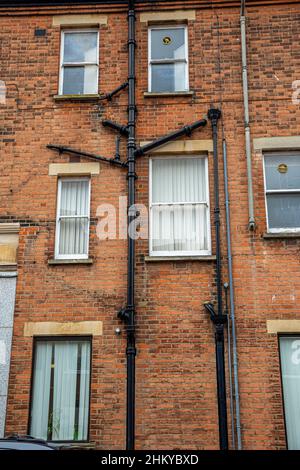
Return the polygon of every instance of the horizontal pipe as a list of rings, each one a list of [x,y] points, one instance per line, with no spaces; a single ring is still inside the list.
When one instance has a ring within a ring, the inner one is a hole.
[[[102,120],[102,125],[105,127],[109,127],[114,130],[115,130],[121,134],[122,135],[128,137],[128,130],[127,126],[124,126],[114,122],[110,120]]]
[[[119,161],[118,159],[103,157],[105,156],[101,156],[87,152],[85,152],[59,145],[48,144],[46,147],[49,149],[58,151],[60,153],[67,153],[88,158],[97,161],[103,161],[121,167],[127,167],[127,163]]]
[[[191,124],[183,127],[173,132],[153,141],[150,143],[136,149],[135,156],[138,157],[144,155],[148,152],[167,143],[180,137],[184,135],[189,135],[198,128],[203,127],[207,124],[207,119],[202,119]]]

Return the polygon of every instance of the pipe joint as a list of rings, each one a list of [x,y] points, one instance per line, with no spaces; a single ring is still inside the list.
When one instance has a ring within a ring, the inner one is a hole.
[[[221,115],[221,111],[219,109],[215,108],[210,108],[207,115],[209,120],[210,120],[213,127],[217,125],[219,118],[220,120]]]
[[[124,136],[128,136],[128,127],[123,125],[121,125],[110,120],[102,120],[102,124],[104,127],[108,127],[118,132],[122,135]]]
[[[250,219],[248,225],[249,231],[250,231],[254,232],[256,228],[256,224],[254,219]]]
[[[126,353],[129,357],[129,355],[134,356],[136,356],[136,348],[133,346],[128,346],[126,349]]]

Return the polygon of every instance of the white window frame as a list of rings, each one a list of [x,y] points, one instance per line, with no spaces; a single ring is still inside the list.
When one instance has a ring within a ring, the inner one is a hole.
[[[89,351],[90,359],[88,364],[89,370],[89,374],[88,389],[89,393],[87,395],[88,406],[87,407],[88,411],[86,419],[87,432],[86,439],[82,440],[69,439],[67,440],[57,440],[49,439],[49,442],[66,443],[66,442],[75,443],[84,443],[89,441],[90,431],[91,402],[91,384],[92,370],[93,340],[92,336],[88,335],[66,335],[64,334],[60,336],[56,335],[38,336],[34,337],[33,350],[32,380],[30,391],[30,411],[28,427],[30,432],[32,427],[32,422],[33,400],[35,383],[34,378],[36,371],[36,366],[38,354],[38,344],[42,342],[54,345],[54,348],[57,344],[70,341],[78,345],[81,342],[85,342],[89,344]]]
[[[192,256],[190,257],[199,256],[211,256],[211,237],[210,214],[210,204],[209,183],[208,160],[208,154],[192,155],[182,155],[176,155],[168,156],[158,155],[149,159],[149,255],[153,257],[169,257]],[[170,205],[182,205],[195,205],[204,204],[207,208],[206,214],[207,230],[207,240],[208,250],[183,251],[161,251],[153,250],[153,238],[152,234],[153,228],[153,206]],[[152,166],[153,160],[162,159],[167,159],[201,159],[199,158],[205,159],[205,171],[206,193],[206,201],[201,201],[193,203],[188,202],[182,203],[178,202],[174,203],[153,203],[153,195],[152,191],[153,187],[152,182]]]
[[[79,177],[75,178],[69,177],[62,177],[58,179],[57,198],[56,224],[55,243],[55,259],[88,259],[89,253],[89,243],[90,221],[90,211],[91,189],[91,177]],[[59,254],[60,232],[60,220],[63,218],[82,218],[84,217],[88,219],[87,232],[88,230],[87,241],[87,254]],[[89,181],[88,190],[88,207],[87,216],[60,216],[61,199],[61,195],[62,181],[70,181],[74,182],[83,181]]]
[[[152,93],[152,64],[167,64],[184,63],[186,68],[185,79],[185,86],[184,90],[170,90],[169,92],[172,93],[189,92],[189,66],[188,43],[188,26],[184,24],[182,25],[166,25],[152,26],[148,28],[148,92]],[[177,29],[184,29],[185,33],[185,59],[156,59],[152,60],[151,55],[151,34],[153,30],[160,30],[163,29],[168,29],[172,30]],[[153,93],[158,93],[160,92],[153,91]],[[167,91],[161,93],[168,93]]]
[[[284,381],[283,374],[283,367],[282,354],[281,356],[282,350],[282,344],[281,339],[286,338],[290,338],[290,339],[294,338],[296,342],[297,341],[300,340],[300,334],[296,332],[297,333],[288,333],[290,334],[279,333],[278,338],[277,336],[278,341],[279,361],[280,374],[281,388],[281,397],[283,409],[283,414],[285,433],[285,437],[287,450],[291,450],[289,441],[288,436],[288,422],[287,418],[286,409],[287,398],[285,395]]]
[[[99,89],[99,29],[91,28],[82,28],[80,29],[63,29],[61,32],[61,39],[60,58],[60,62],[59,85],[59,95],[63,95],[63,87],[64,83],[63,78],[64,67],[66,66],[70,67],[81,66],[88,66],[90,65],[97,66],[97,93]],[[82,33],[86,33],[91,32],[97,33],[97,53],[96,62],[69,62],[65,63],[63,62],[64,52],[64,44],[65,34]],[[78,94],[78,96],[83,96],[86,94]]]
[[[283,152],[274,150],[276,151],[269,151],[263,153],[263,167],[264,187],[264,191],[265,207],[266,215],[267,233],[300,233],[300,227],[290,228],[281,227],[279,228],[269,228],[269,217],[268,212],[267,195],[270,194],[300,194],[300,190],[291,189],[291,190],[287,189],[281,190],[267,190],[266,175],[266,157],[277,154],[279,156],[280,156],[291,155],[298,153],[298,150],[294,150],[293,152]],[[299,159],[300,157],[300,150],[299,152]]]

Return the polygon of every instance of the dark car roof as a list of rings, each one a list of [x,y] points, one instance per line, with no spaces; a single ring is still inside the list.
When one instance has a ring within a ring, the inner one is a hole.
[[[41,439],[37,439],[31,436],[24,436],[12,435],[14,436],[9,436],[0,440],[0,450],[55,450],[55,447],[49,444],[45,441]]]

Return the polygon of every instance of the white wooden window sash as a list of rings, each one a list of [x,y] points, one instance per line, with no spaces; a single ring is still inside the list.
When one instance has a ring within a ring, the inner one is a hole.
[[[185,85],[184,90],[179,91],[189,91],[189,69],[188,46],[188,29],[186,25],[168,26],[161,25],[159,26],[153,26],[148,29],[148,91],[152,93],[152,66],[158,64],[170,64],[183,63],[185,66]],[[185,41],[185,57],[182,59],[152,59],[151,55],[151,42],[152,38],[151,35],[153,30],[161,30],[166,29],[171,31],[175,29],[184,29]]]
[[[63,95],[64,79],[64,69],[67,67],[77,67],[84,66],[82,67],[93,66],[97,66],[96,85],[98,91],[99,71],[99,31],[95,29],[73,29],[71,30],[62,30],[61,35],[60,65],[59,88],[59,95]],[[66,34],[85,33],[90,33],[88,32],[97,34],[97,52],[96,61],[90,62],[64,62],[64,56],[65,38]]]
[[[90,214],[90,202],[91,186],[91,182],[90,178],[86,177],[80,178],[59,178],[58,183],[57,208],[56,226],[55,249],[55,259],[88,259],[89,243]],[[61,224],[62,220],[67,220],[70,219],[83,219],[87,221],[86,228],[87,246],[86,253],[81,254],[79,253],[68,254],[60,253]],[[75,182],[88,181],[88,192],[87,196],[88,204],[87,213],[80,214],[74,215],[61,215],[61,207],[62,185],[64,181]]]
[[[284,227],[274,228],[269,227],[269,220],[268,207],[267,196],[273,194],[300,194],[300,189],[295,188],[291,189],[267,189],[266,172],[266,161],[270,156],[274,156],[277,153],[282,156],[282,161],[287,153],[281,152],[273,152],[271,153],[265,153],[263,157],[263,175],[264,179],[265,197],[265,208],[266,212],[267,232],[270,233],[296,233],[300,232],[300,227],[288,228]]]
[[[149,205],[150,209],[149,218],[149,252],[150,256],[157,257],[161,256],[166,257],[189,256],[207,256],[211,255],[211,239],[210,216],[209,188],[208,160],[207,156],[163,156],[149,158]],[[175,207],[177,206],[192,206],[196,207],[202,206],[206,207],[206,223],[207,231],[206,235],[207,239],[207,250],[179,251],[180,250],[168,251],[159,251],[153,249],[153,209],[156,207]],[[152,168],[153,162],[157,157],[157,159],[192,158],[197,159],[202,158],[205,162],[205,175],[206,195],[206,199],[204,200],[193,202],[153,202],[153,173]]]

